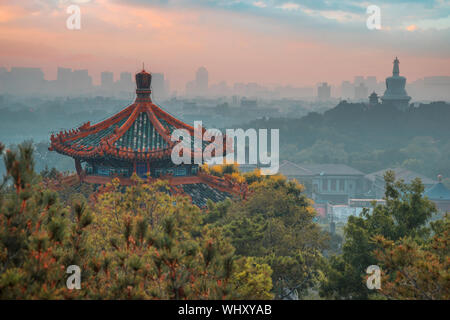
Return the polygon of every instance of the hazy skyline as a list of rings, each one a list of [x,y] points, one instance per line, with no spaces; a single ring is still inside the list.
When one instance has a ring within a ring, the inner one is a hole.
[[[364,2],[350,1],[293,1],[263,0],[257,1],[221,0],[215,1],[147,0],[73,0],[26,0],[10,1],[0,0],[0,65],[9,68],[16,66],[41,67],[47,80],[56,79],[56,66],[89,70],[95,83],[99,82],[101,71],[114,71],[116,80],[122,71],[137,72],[145,61],[146,68],[153,72],[164,72],[174,90],[184,90],[186,82],[193,80],[198,67],[204,66],[209,70],[210,84],[224,80],[231,84],[235,82],[257,82],[263,84],[278,83],[284,85],[305,86],[325,81],[335,85],[344,80],[351,80],[357,75],[376,76],[379,81],[392,74],[392,60],[398,55],[400,62],[400,71],[410,82],[427,76],[450,75],[450,5],[448,1],[416,1],[412,0]],[[371,3],[381,7],[381,30],[368,30],[366,26],[366,9]],[[77,2],[81,9],[81,30],[66,29],[67,7]]]

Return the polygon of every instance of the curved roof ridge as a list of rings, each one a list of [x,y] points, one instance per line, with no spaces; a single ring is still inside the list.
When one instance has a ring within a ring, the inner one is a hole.
[[[118,128],[116,132],[113,133],[111,137],[107,139],[108,143],[113,143],[125,133],[131,126],[137,118],[139,114],[141,109],[139,105],[136,105],[133,111],[127,120]]]
[[[442,182],[438,182],[432,187],[424,193],[424,195],[428,196],[429,199],[434,200],[450,200],[450,191]]]
[[[155,113],[171,124],[178,128],[182,127],[188,130],[193,134],[194,132],[194,127],[176,118],[167,112],[165,111],[157,105],[153,103],[152,104],[152,109],[155,109]]]
[[[120,112],[96,124],[92,126],[88,125],[89,126],[85,126],[91,122],[87,122],[86,124],[79,127],[75,134],[70,134],[64,139],[67,141],[71,141],[82,138],[108,128],[109,127],[117,123],[125,117],[132,113],[132,110],[135,104],[133,103]]]
[[[281,164],[280,167],[286,164],[289,164],[294,166],[300,169],[311,173],[312,174],[313,172],[312,171],[297,164],[293,162],[288,160],[284,160]]]
[[[158,119],[153,110],[153,102],[150,106],[146,106],[146,111],[150,121],[151,121],[157,131],[169,145],[170,147],[173,143],[169,135],[167,132],[169,128],[165,128]]]
[[[187,129],[191,137],[196,137],[197,133],[194,127],[176,118],[151,101],[148,97],[137,97],[134,102],[116,114],[92,126],[87,122],[78,128],[67,131],[62,131],[50,137],[51,143],[49,150],[81,159],[94,158],[100,158],[107,155],[114,158],[130,160],[147,160],[155,158],[169,157],[171,150],[175,144],[170,138],[174,129]],[[217,145],[223,148],[225,154],[228,150],[228,141],[225,135],[222,145]],[[203,153],[203,143],[201,148],[194,145],[194,157],[197,151]],[[203,127],[198,134],[202,137],[207,128]],[[145,131],[141,132],[141,126]]]
[[[295,163],[291,162],[293,165],[303,170],[313,173],[310,169],[305,168]]]
[[[116,120],[118,121],[122,118],[127,114],[132,112],[133,107],[135,107],[136,103],[133,102],[133,103],[126,107],[124,109],[108,118],[100,122],[93,125],[94,126],[89,126],[88,130],[96,129],[99,127],[101,127],[109,125],[112,120]]]

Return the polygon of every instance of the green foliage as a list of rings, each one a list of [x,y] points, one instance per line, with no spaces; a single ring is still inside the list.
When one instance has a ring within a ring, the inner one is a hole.
[[[345,228],[345,241],[343,247],[343,254],[330,259],[326,275],[321,286],[321,295],[331,298],[348,299],[366,299],[370,297],[371,293],[365,285],[365,271],[368,266],[380,264],[374,252],[377,248],[375,237],[382,237],[395,242],[407,237],[418,243],[422,243],[429,238],[430,232],[427,222],[436,211],[434,204],[427,199],[422,197],[424,187],[418,179],[408,185],[400,181],[395,181],[394,172],[387,172],[385,176],[386,186],[385,197],[386,205],[377,205],[372,212],[366,210],[358,217],[350,217]]]
[[[315,214],[308,199],[303,195],[303,187],[297,183],[280,176],[260,176],[257,171],[243,176],[250,183],[249,187],[250,193],[246,201],[223,204],[209,204],[209,215],[216,218],[215,224],[221,226],[235,248],[238,255],[252,257],[260,263],[269,265],[273,271],[272,276],[274,287],[273,292],[277,300],[292,297],[296,292],[300,298],[307,293],[308,289],[314,286],[320,277],[320,264],[322,260],[321,250],[323,249],[325,239],[318,227],[312,220]]]
[[[5,157],[7,175],[6,180],[11,180],[11,187],[0,192],[0,299],[270,299],[272,286],[270,266],[242,257],[236,260],[235,250],[220,228],[203,223],[206,214],[184,197],[173,197],[168,192],[168,184],[160,181],[150,185],[144,183],[136,177],[132,186],[123,190],[115,179],[104,191],[95,206],[89,206],[82,195],[71,196],[66,207],[60,200],[57,193],[45,189],[39,178],[33,171],[33,149],[29,144],[19,145],[18,151],[7,151]],[[81,290],[69,290],[66,286],[66,268],[71,265],[80,266],[82,274]]]
[[[89,224],[88,212],[84,206],[80,206],[75,220],[71,220],[69,212],[65,210],[54,192],[47,190],[43,190],[36,175],[33,170],[33,150],[31,144],[24,143],[15,150],[7,150],[4,158],[7,174],[5,180],[11,182],[12,187],[1,192],[0,213],[0,297],[10,299],[16,298],[29,299],[52,299],[72,296],[71,292],[65,289],[65,266],[74,263],[81,265],[88,249],[83,247],[82,239],[84,230]]]
[[[429,222],[436,211],[434,204],[422,196],[424,188],[419,179],[408,185],[396,180],[392,172],[386,173],[386,204],[376,206],[372,211],[366,210],[358,217],[350,217],[344,231],[343,253],[325,258],[327,249],[339,253],[338,239],[331,238],[332,248],[327,248],[330,239],[313,220],[315,213],[301,186],[281,176],[263,176],[257,171],[240,175],[235,166],[213,169],[239,183],[248,183],[247,199],[215,203],[209,202],[206,212],[193,205],[187,197],[170,195],[167,183],[160,181],[147,185],[135,176],[132,187],[123,188],[117,179],[103,189],[96,202],[88,203],[83,194],[89,195],[91,191],[79,189],[82,194],[63,188],[57,193],[46,188],[48,178],[34,174],[33,147],[28,142],[5,152],[1,144],[7,174],[0,187],[0,299],[278,299],[305,298],[320,285],[320,296],[341,299],[449,299],[449,217]],[[375,292],[367,290],[365,269],[370,265],[379,265],[382,270],[382,289]],[[82,271],[82,290],[69,290],[66,286],[68,265],[79,265]]]
[[[448,103],[438,102],[424,105],[401,112],[394,108],[384,105],[380,105],[375,108],[369,108],[365,105],[360,103],[349,103],[342,101],[335,108],[328,110],[322,114],[312,112],[301,118],[285,118],[259,119],[244,125],[244,129],[251,128],[280,129],[280,154],[283,160],[288,160],[298,163],[344,163],[365,173],[369,173],[389,168],[402,166],[434,179],[439,174],[450,178],[450,132],[448,128],[448,120],[450,116],[450,108]]]
[[[375,252],[378,261],[383,267],[384,274],[382,278],[382,286],[380,293],[384,296],[390,299],[410,299],[433,300],[439,299],[446,300],[450,299],[450,262],[449,258],[450,252],[450,219],[448,215],[443,219],[431,223],[431,227],[434,235],[431,239],[421,242],[414,241],[411,237],[405,237],[396,242],[391,240],[387,240],[382,236],[376,236],[376,240],[378,247]]]
[[[272,270],[268,264],[262,263],[264,264],[258,263],[256,259],[251,257],[246,258],[242,258],[237,262],[236,269],[238,270],[234,275],[232,280],[239,296],[244,297],[252,297],[253,299],[264,300],[271,299],[274,297],[270,292],[272,288],[272,282],[271,280]]]

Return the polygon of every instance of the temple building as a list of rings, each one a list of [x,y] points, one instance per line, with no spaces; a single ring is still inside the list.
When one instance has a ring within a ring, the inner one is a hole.
[[[396,57],[393,63],[393,76],[386,78],[386,89],[383,96],[381,98],[383,104],[391,105],[403,111],[407,109],[410,101],[411,97],[407,95],[405,88],[406,82],[406,78],[399,75],[399,61],[397,57]]]
[[[442,179],[442,175],[439,175],[438,178],[438,183],[437,183],[427,191],[423,194],[426,196],[432,201],[434,202],[438,210],[439,211],[443,213],[450,213],[450,190],[443,184]]]
[[[369,106],[373,107],[378,105],[379,103],[379,98],[377,94],[375,93],[377,92],[372,92],[372,93],[369,97]]]
[[[294,179],[306,186],[306,194],[313,199],[316,204],[348,204],[350,198],[364,198],[367,191],[364,179],[364,174],[360,171],[343,164],[298,164],[285,160],[280,165],[279,172],[290,179]]]
[[[51,144],[49,150],[74,158],[77,175],[81,182],[103,185],[117,177],[122,185],[129,185],[133,183],[131,178],[134,173],[144,179],[152,180],[157,179],[164,179],[168,180],[173,193],[186,194],[192,198],[193,203],[201,207],[205,206],[207,200],[220,201],[228,197],[239,194],[240,189],[229,180],[216,177],[201,172],[197,163],[175,165],[170,158],[176,142],[171,141],[171,133],[177,129],[185,129],[191,135],[192,153],[193,158],[196,152],[204,151],[194,148],[194,128],[169,114],[151,101],[151,85],[152,75],[144,70],[136,74],[136,98],[133,103],[108,119],[93,125],[88,122],[76,129],[59,133],[51,136]],[[224,152],[227,144],[223,143]]]

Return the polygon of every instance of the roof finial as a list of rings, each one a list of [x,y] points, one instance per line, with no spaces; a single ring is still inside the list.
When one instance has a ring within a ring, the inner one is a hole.
[[[144,61],[142,64],[142,70],[145,71]]]
[[[393,76],[398,76],[399,74],[399,61],[397,55],[394,61],[393,72]]]

